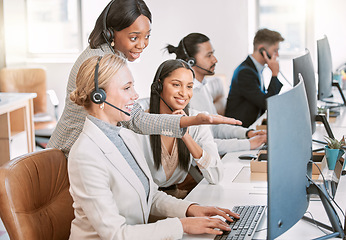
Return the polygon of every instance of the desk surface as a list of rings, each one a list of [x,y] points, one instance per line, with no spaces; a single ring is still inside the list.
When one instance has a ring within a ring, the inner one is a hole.
[[[9,111],[8,109],[12,108],[13,106],[17,106],[18,102],[21,102],[26,101],[29,99],[35,98],[38,95],[35,93],[10,93],[0,92],[0,114],[2,114]]]
[[[213,205],[231,209],[236,205],[267,205],[267,183],[264,177],[255,174],[251,174],[250,169],[250,160],[240,160],[238,156],[245,153],[252,153],[256,154],[258,150],[235,152],[226,154],[222,161],[224,164],[224,179],[217,185],[208,184],[204,178],[195,189],[193,189],[186,199],[192,201],[198,202],[202,205]],[[277,239],[312,239],[326,235],[314,225],[304,220],[301,220],[285,233]],[[313,216],[313,218],[330,226],[330,224],[321,202],[318,198],[312,198],[310,202],[308,210]],[[344,212],[346,208],[346,176],[342,176],[336,193],[335,200]],[[331,124],[332,129],[335,137],[340,138],[346,133],[346,110],[343,106],[342,114],[336,123]],[[266,239],[266,231],[267,225],[265,216],[260,224],[253,239]],[[323,125],[318,124],[314,136],[321,141],[326,134]],[[214,239],[215,235],[189,235],[185,234],[183,239]],[[341,222],[344,223],[344,216],[338,211]],[[308,213],[305,215],[311,217]]]

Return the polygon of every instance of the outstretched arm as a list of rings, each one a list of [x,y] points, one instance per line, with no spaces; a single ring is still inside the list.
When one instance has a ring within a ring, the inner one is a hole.
[[[180,127],[184,128],[187,127],[195,125],[213,124],[211,125],[220,124],[225,124],[240,125],[243,123],[242,122],[233,118],[230,118],[219,115],[211,115],[203,113],[199,113],[198,115],[194,116],[185,116],[181,117],[180,122]]]

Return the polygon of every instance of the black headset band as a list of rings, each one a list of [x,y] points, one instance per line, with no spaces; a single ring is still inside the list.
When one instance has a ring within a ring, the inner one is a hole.
[[[188,60],[190,58],[189,53],[188,55],[187,51],[185,47],[184,40],[185,37],[181,40],[183,51]]]
[[[111,6],[115,1],[116,0],[112,0],[108,5],[105,10],[103,18],[103,27],[104,31],[105,31],[109,30],[107,28],[107,18],[109,10]]]
[[[98,73],[100,60],[102,59],[102,56],[99,56],[97,62],[95,69],[94,77],[95,87],[95,91],[98,91],[99,90],[98,83]]]

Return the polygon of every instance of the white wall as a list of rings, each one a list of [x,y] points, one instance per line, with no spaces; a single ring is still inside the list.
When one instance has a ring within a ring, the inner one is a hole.
[[[136,82],[135,87],[141,98],[149,96],[149,88],[157,67],[163,60],[176,57],[161,51],[167,43],[177,45],[180,39],[191,32],[201,32],[210,37],[213,46],[216,50],[215,54],[219,61],[216,68],[216,73],[225,73],[229,81],[236,67],[246,56],[251,48],[251,43],[254,32],[254,23],[255,17],[251,16],[254,8],[255,0],[242,1],[236,0],[219,0],[215,1],[205,0],[145,0],[153,15],[152,34],[149,45],[142,55],[140,62],[129,64]],[[345,29],[346,17],[344,13],[346,6],[346,0],[315,0],[313,8],[315,19],[315,27],[311,30],[316,40],[324,34],[328,36],[332,51],[334,68],[338,67],[341,63],[346,62],[346,33]],[[48,87],[56,90],[61,103],[60,112],[63,110],[66,86],[69,72],[77,56],[70,59],[50,60],[48,64],[45,60],[36,60],[25,65],[39,64],[46,67],[48,78]],[[97,17],[107,3],[107,0],[83,0],[83,18],[84,44],[87,45],[87,35],[92,30]],[[24,59],[13,54],[23,49],[21,38],[23,28],[19,23],[4,22],[11,26],[11,30],[21,29],[10,36],[6,36],[6,46],[10,45],[12,50],[8,51],[7,62],[9,66],[23,65]],[[22,8],[18,7],[24,0],[7,0],[6,14],[16,19],[22,19]],[[280,58],[281,69],[288,79],[292,79],[292,68],[291,59]],[[315,51],[316,46],[310,47],[310,51]]]
[[[316,0],[315,5],[315,40],[322,38],[325,34],[328,38],[331,49],[331,52],[333,60],[333,68],[335,69],[342,64],[346,62],[346,29],[345,31],[346,23],[346,16],[345,12],[346,6],[346,0]],[[315,50],[316,52],[316,45]]]
[[[215,50],[215,54],[219,61],[216,68],[216,72],[226,74],[228,79],[231,77],[234,69],[247,54],[247,48],[248,44],[247,31],[248,20],[247,13],[247,1],[229,0],[220,0],[216,1],[202,0],[173,0],[147,0],[146,2],[151,10],[153,17],[152,32],[149,45],[142,55],[140,63],[130,64],[136,83],[136,88],[141,97],[149,97],[149,85],[152,81],[157,68],[161,62],[169,58],[175,58],[174,54],[170,55],[162,50],[168,43],[177,46],[179,42],[183,37],[192,32],[198,32],[208,35]]]

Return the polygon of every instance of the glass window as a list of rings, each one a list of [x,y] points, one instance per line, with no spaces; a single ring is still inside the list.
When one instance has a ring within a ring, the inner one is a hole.
[[[285,41],[280,44],[280,54],[295,54],[305,50],[306,44],[306,0],[292,0],[288,1],[266,0],[259,0],[259,28],[266,28],[280,32],[285,39]]]
[[[29,54],[54,54],[79,53],[82,47],[81,42],[80,19],[79,14],[80,4],[80,0],[27,0],[27,18],[28,40],[28,50]]]

